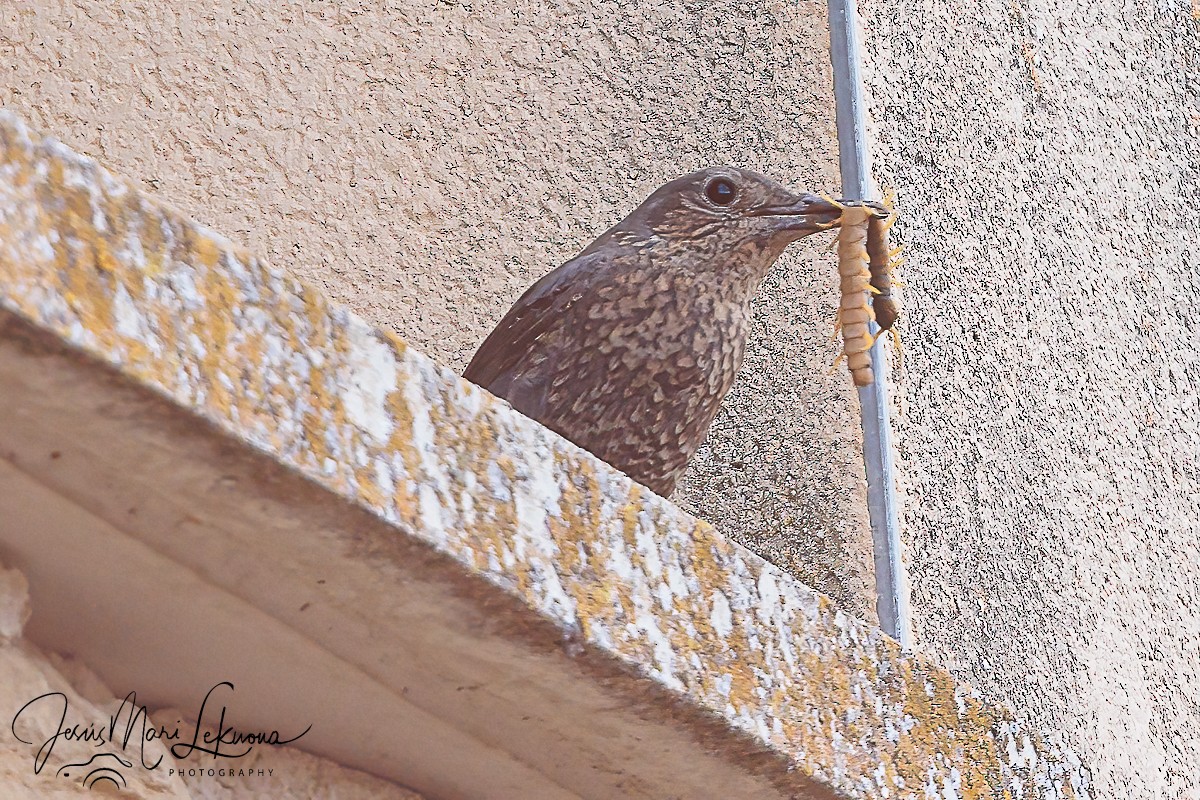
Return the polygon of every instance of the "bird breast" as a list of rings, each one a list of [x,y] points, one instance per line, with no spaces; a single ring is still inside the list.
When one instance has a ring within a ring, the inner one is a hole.
[[[554,354],[540,365],[551,372],[543,422],[607,461],[624,464],[629,475],[659,491],[668,492],[706,434],[743,360],[749,311],[743,303],[724,302],[710,292],[690,292],[658,278],[634,294],[616,285],[599,287],[579,303],[587,307],[567,326],[556,332]]]

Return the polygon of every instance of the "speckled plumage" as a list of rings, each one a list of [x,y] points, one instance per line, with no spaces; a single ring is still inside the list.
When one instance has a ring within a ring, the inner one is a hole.
[[[837,224],[839,206],[811,195],[797,195],[763,175],[728,167],[714,167],[681,177],[659,188],[639,207],[575,257],[537,282],[518,300],[476,352],[463,377],[506,399],[517,409],[588,450],[663,496],[669,494],[706,434],[742,363],[750,320],[749,303],[773,263],[790,242]],[[735,194],[729,203],[715,187],[721,180],[733,185]]]

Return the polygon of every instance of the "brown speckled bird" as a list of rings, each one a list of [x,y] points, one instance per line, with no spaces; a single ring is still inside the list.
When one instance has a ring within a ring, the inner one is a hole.
[[[575,257],[538,281],[517,301],[478,349],[463,377],[507,400],[518,410],[589,451],[661,495],[669,495],[709,429],[742,362],[751,319],[750,302],[770,268],[789,243],[838,224],[840,206],[814,195],[794,193],[763,175],[730,167],[713,167],[684,176],[661,186],[640,206]]]

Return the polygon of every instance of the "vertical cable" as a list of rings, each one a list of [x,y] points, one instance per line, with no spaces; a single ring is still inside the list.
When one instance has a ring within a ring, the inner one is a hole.
[[[908,582],[901,554],[898,507],[888,397],[888,364],[882,341],[877,341],[870,352],[875,379],[872,385],[859,388],[868,507],[872,532],[877,594],[877,609],[882,628],[908,649],[912,643]],[[861,69],[862,57],[856,0],[829,0],[830,47],[833,71],[840,170],[844,195],[851,198],[878,199],[879,194],[872,179],[866,128]],[[873,335],[878,335],[878,327],[873,322],[870,327]]]

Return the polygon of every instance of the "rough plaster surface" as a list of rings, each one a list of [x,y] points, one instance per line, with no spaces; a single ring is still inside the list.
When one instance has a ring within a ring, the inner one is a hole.
[[[919,641],[961,676],[1011,702],[1026,717],[1056,724],[1094,767],[1098,797],[1196,799],[1200,794],[1200,377],[1194,310],[1200,236],[1200,15],[1181,2],[978,2],[968,16],[947,4],[901,1],[865,4],[870,87],[881,177],[898,189],[902,213],[896,233],[908,245],[904,370],[899,377],[899,437],[907,488],[905,528]]]
[[[665,180],[712,163],[731,163],[763,172],[798,188],[827,188],[838,184],[824,3],[817,0],[727,0],[646,4],[628,0],[573,0],[560,4],[507,0],[486,6],[431,0],[380,3],[172,3],[104,1],[8,3],[0,11],[0,102],[81,150],[101,159],[190,214],[306,278],[375,324],[389,325],[419,349],[457,370],[525,287],[589,243]],[[744,371],[675,499],[867,619],[874,619],[874,591],[864,495],[856,399],[844,370],[829,372],[839,346],[828,338],[836,306],[835,267],[814,238],[780,261],[761,294]]]
[[[377,331],[303,284],[154,201],[53,140],[35,140],[19,122],[7,115],[0,128],[0,304],[208,420],[219,429],[396,525],[395,536],[414,536],[523,602],[527,610],[562,627],[564,636],[628,666],[633,672],[726,726],[778,754],[787,768],[773,779],[783,792],[827,787],[844,797],[1088,797],[1088,776],[1074,756],[923,657],[904,655],[894,641],[779,570],[412,350],[392,333]]]

